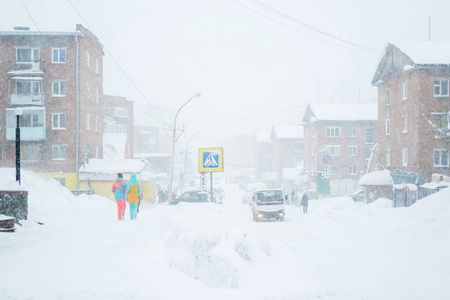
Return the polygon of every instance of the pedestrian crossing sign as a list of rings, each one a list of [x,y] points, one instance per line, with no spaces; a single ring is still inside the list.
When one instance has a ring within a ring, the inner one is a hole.
[[[223,172],[223,148],[200,148],[199,151],[199,172]]]

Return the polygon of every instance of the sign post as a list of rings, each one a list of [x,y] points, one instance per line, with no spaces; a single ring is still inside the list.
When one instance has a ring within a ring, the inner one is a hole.
[[[210,201],[212,202],[214,200],[213,183],[213,172],[223,172],[223,148],[199,148],[199,173],[206,172],[210,172],[211,176],[210,177],[210,191],[211,197]]]

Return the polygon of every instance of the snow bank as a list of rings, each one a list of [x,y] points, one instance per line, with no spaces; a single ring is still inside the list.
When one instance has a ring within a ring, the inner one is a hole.
[[[385,169],[385,170],[380,171],[376,171],[368,173],[362,176],[358,183],[361,185],[393,185],[393,179],[389,172],[390,171]]]

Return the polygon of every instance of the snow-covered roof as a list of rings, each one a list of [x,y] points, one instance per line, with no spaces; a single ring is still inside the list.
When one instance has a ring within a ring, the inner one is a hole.
[[[304,172],[303,161],[301,163],[296,166],[292,168],[284,168],[283,171],[283,178],[286,180],[294,180],[300,175]]]
[[[385,169],[385,170],[380,171],[376,171],[368,173],[362,176],[358,183],[361,185],[374,185],[378,186],[385,185],[393,185],[393,179],[390,173],[390,171]]]
[[[58,35],[56,36],[61,36],[65,35],[70,36],[80,35],[83,36],[82,32],[77,31],[73,32],[46,32],[40,31],[20,30],[16,30],[14,31],[0,31],[0,36],[7,36],[26,35],[30,35],[49,36],[53,36]]]
[[[310,105],[311,110],[315,117],[319,121],[376,121],[378,117],[377,103],[363,104],[325,104],[315,103]]]
[[[135,158],[147,158],[151,157],[152,158],[159,157],[161,158],[166,157],[170,157],[171,155],[172,154],[164,153],[139,153],[134,155]]]
[[[138,173],[144,170],[146,164],[142,160],[138,159],[113,159],[115,160],[98,159],[92,158],[94,159],[90,159],[89,163],[81,166],[79,172],[82,173],[104,173],[108,174],[119,173]]]
[[[303,126],[297,125],[273,125],[272,130],[273,134],[279,139],[302,139],[303,137]]]
[[[424,42],[398,42],[390,43],[407,55],[413,60],[415,64],[450,64],[450,42],[442,41],[428,41]]]
[[[450,182],[443,181],[441,182],[429,182],[422,185],[420,187],[428,189],[432,189],[432,190],[440,188],[449,187],[450,187]]]

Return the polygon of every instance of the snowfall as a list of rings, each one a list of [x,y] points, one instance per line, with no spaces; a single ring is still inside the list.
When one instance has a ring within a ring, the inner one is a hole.
[[[22,186],[15,183],[15,169],[0,169],[2,179],[1,190],[21,189],[29,191],[27,220],[16,226],[16,233],[0,233],[0,299],[52,300],[75,299],[342,299],[450,299],[450,188],[420,200],[409,208],[393,208],[389,199],[380,199],[370,204],[356,203],[346,197],[310,201],[308,214],[303,214],[301,207],[287,205],[285,222],[254,222],[248,205],[241,202],[244,192],[235,185],[224,182],[225,196],[223,204],[205,203],[184,203],[174,206],[145,203],[141,205],[137,220],[130,220],[128,206],[126,220],[118,221],[116,203],[105,197],[81,195],[76,197],[54,180],[48,181],[31,172],[22,171]]]

